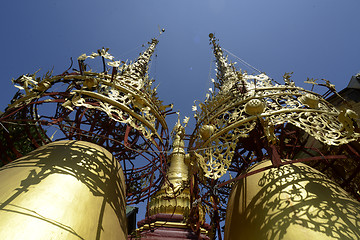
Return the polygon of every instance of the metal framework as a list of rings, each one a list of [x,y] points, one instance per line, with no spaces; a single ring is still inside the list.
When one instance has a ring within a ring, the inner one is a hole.
[[[146,50],[133,62],[115,61],[113,57],[108,53],[108,49],[100,49],[88,56],[84,54],[78,58],[79,69],[72,72],[66,71],[62,74],[54,76],[49,72],[41,79],[35,75],[24,75],[13,81],[16,87],[20,89],[15,95],[6,111],[1,115],[0,120],[2,125],[0,147],[2,164],[5,164],[43,145],[53,141],[67,139],[88,141],[104,147],[111,152],[122,165],[126,177],[127,193],[127,200],[129,204],[143,201],[155,192],[166,171],[166,152],[169,147],[169,134],[165,116],[171,113],[171,105],[164,106],[156,95],[156,89],[152,87],[153,80],[148,77],[148,64],[158,41],[153,39]],[[84,60],[89,59],[100,58],[102,62],[103,72],[94,72]]]
[[[213,89],[209,92],[205,101],[193,107],[197,123],[189,141],[189,151],[192,156],[192,165],[198,167],[193,170],[192,184],[191,182],[193,199],[204,204],[211,219],[212,231],[213,236],[217,235],[221,240],[220,222],[224,220],[228,199],[232,185],[237,180],[268,169],[297,162],[304,162],[316,168],[338,183],[353,196],[360,200],[359,188],[360,180],[360,146],[358,140],[360,134],[355,122],[358,117],[354,111],[347,109],[339,111],[323,98],[320,94],[297,87],[291,79],[291,74],[285,73],[284,78],[285,84],[279,84],[265,74],[252,75],[236,70],[235,65],[227,59],[213,34],[210,34],[210,43],[213,48],[217,66],[216,80],[212,80],[214,85]],[[272,165],[253,171],[250,167],[264,160],[271,160]],[[332,92],[336,94],[334,86],[327,81],[323,85],[330,90],[326,93]],[[193,212],[200,211],[197,204]],[[316,84],[314,80],[308,79],[309,83]]]

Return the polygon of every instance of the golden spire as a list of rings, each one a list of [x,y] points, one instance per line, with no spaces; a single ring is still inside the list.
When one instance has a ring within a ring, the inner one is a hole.
[[[247,139],[251,131],[260,123],[269,145],[276,145],[278,140],[274,131],[275,127],[284,124],[289,124],[301,129],[314,138],[324,144],[338,146],[358,139],[360,134],[354,132],[353,120],[357,116],[350,110],[340,112],[320,95],[296,86],[291,79],[291,72],[284,75],[284,84],[275,84],[272,79],[265,74],[253,75],[236,71],[234,64],[229,62],[213,34],[209,34],[217,65],[217,79],[213,81],[217,90],[205,101],[199,104],[199,108],[195,106],[197,122],[196,127],[190,139],[189,148],[196,149],[197,153],[202,156],[198,161],[206,177],[217,179],[224,175],[231,164],[236,146],[242,143],[240,139]]]
[[[143,88],[144,84],[146,84],[146,80],[148,80],[148,76],[149,62],[151,61],[151,57],[155,50],[157,43],[158,45],[158,40],[154,38],[151,42],[148,42],[149,46],[148,47],[144,52],[140,54],[136,61],[133,62],[128,64],[122,61],[123,65],[118,69],[121,71],[120,75],[120,79],[123,80],[134,80],[139,82],[137,89],[139,89]],[[152,81],[148,81],[151,85]]]
[[[190,208],[190,194],[188,186],[189,177],[188,174],[188,166],[185,160],[186,156],[184,148],[184,142],[185,128],[178,122],[173,129],[174,137],[172,146],[174,151],[170,155],[170,166],[167,173],[164,184],[151,200],[149,204],[149,210],[148,215],[150,216],[158,213],[173,214],[180,214],[185,217],[189,214]]]
[[[185,127],[181,125],[179,119],[173,130],[174,135],[172,146],[173,150],[169,157],[170,159],[170,166],[166,175],[165,180],[160,190],[156,193],[154,195],[148,205],[147,220],[140,224],[140,228],[136,230],[140,234],[145,231],[154,227],[159,227],[173,229],[190,229],[189,216],[191,208],[189,182],[189,166],[188,166],[190,155],[185,153],[184,146]],[[203,208],[200,206],[201,210],[200,217],[200,222],[204,223],[205,217]],[[200,234],[204,236],[208,234],[208,230],[200,226]],[[188,118],[185,118],[184,122],[186,127]],[[171,232],[173,230],[167,230]],[[208,239],[206,236],[204,239]]]
[[[217,72],[216,74],[215,87],[221,90],[226,92],[227,91],[234,87],[237,83],[241,81],[241,74],[238,73],[235,68],[234,63],[228,61],[228,55],[224,56],[222,49],[218,43],[216,42],[218,41],[215,37],[213,33],[209,34],[211,45],[212,43],[213,52],[216,59]]]
[[[136,61],[132,64],[135,69],[140,72],[141,76],[145,77],[145,76],[148,72],[149,62],[151,61],[151,57],[153,54],[155,50],[155,48],[159,41],[158,40],[154,38],[150,43],[149,41],[149,47],[138,57]]]

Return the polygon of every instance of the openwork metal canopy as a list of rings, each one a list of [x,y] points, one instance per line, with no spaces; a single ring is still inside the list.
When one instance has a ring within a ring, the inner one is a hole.
[[[133,62],[115,61],[113,56],[109,54],[108,49],[100,49],[88,56],[84,54],[78,58],[78,69],[73,72],[66,71],[59,75],[53,76],[50,71],[42,78],[32,75],[23,75],[12,82],[20,89],[0,118],[2,125],[0,146],[1,152],[1,159],[4,164],[50,142],[63,139],[88,141],[104,147],[111,152],[122,165],[126,178],[128,203],[134,203],[142,201],[155,192],[167,168],[165,152],[168,148],[169,135],[165,117],[171,110],[171,105],[166,106],[158,99],[156,89],[152,87],[153,80],[148,77],[148,64],[158,42],[157,38],[153,39],[146,50]],[[95,58],[99,58],[104,71],[98,72],[91,69],[89,61]]]
[[[297,86],[291,79],[291,74],[287,73],[283,76],[284,84],[280,84],[265,74],[251,75],[235,68],[235,63],[230,62],[213,34],[209,34],[210,40],[216,60],[216,79],[212,79],[213,86],[207,95],[206,100],[193,106],[195,111],[196,125],[189,142],[189,151],[192,156],[192,164],[198,168],[194,171],[193,183],[200,190],[192,192],[194,199],[200,199],[207,207],[212,219],[212,225],[216,227],[220,236],[220,222],[224,219],[231,187],[240,179],[274,168],[298,162],[304,162],[318,169],[339,184],[356,198],[360,199],[359,189],[360,179],[359,130],[356,125],[357,113],[350,109],[338,110],[321,95]],[[264,167],[253,170],[251,166],[266,160],[271,160],[271,164]],[[337,94],[333,85],[326,80],[322,85],[328,89],[327,93]],[[315,85],[317,81],[309,78],[307,82]]]

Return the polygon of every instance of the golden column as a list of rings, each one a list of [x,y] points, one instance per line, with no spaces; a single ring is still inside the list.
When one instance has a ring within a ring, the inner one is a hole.
[[[284,165],[278,168],[274,168],[252,175],[240,180],[233,186],[228,203],[225,226],[225,240],[236,239],[290,239],[360,239],[360,203],[352,198],[334,182],[328,179],[325,175],[302,163]],[[252,172],[271,165],[271,161],[264,161],[255,166],[247,171]]]
[[[189,188],[186,186],[188,182],[188,167],[185,161],[185,154],[183,136],[184,138],[185,131],[184,127],[179,124],[177,124],[174,129],[175,135],[173,143],[173,151],[170,156],[170,166],[167,174],[167,178],[160,191],[156,193],[149,203],[149,216],[159,213],[172,214],[182,214],[185,218],[189,214],[190,206],[190,195]]]
[[[189,184],[189,155],[185,153],[184,146],[184,142],[185,128],[178,122],[175,126],[173,131],[175,134],[173,144],[173,151],[170,156],[170,165],[164,182],[161,188],[151,199],[148,205],[148,209],[147,218],[138,223],[139,227],[136,231],[140,234],[142,238],[151,239],[164,239],[170,237],[178,239],[210,239],[205,235],[209,232],[204,228],[200,228],[200,234],[198,237],[191,229],[188,219],[191,207]]]
[[[127,228],[125,206],[125,186],[123,173],[121,167],[112,154],[100,146],[85,141],[59,141],[45,145],[31,152],[25,156],[10,163],[0,169],[0,239],[127,239]]]

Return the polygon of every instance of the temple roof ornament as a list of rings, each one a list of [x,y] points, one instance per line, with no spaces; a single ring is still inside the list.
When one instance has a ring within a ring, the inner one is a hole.
[[[212,80],[214,84],[214,89],[205,101],[194,107],[197,123],[189,144],[190,148],[203,156],[199,163],[206,177],[216,179],[225,174],[231,163],[235,148],[239,139],[249,137],[249,133],[255,128],[256,124],[260,121],[263,127],[264,135],[272,145],[277,142],[277,137],[273,130],[275,126],[282,124],[290,124],[301,129],[317,140],[326,145],[338,146],[359,139],[359,133],[354,132],[353,120],[357,118],[357,114],[350,110],[340,112],[320,95],[316,93],[297,86],[291,79],[291,73],[285,73],[284,78],[285,84],[279,84],[264,73],[253,75],[236,70],[235,63],[229,62],[218,42],[214,35],[210,34],[210,40],[216,60],[216,80]],[[333,90],[331,83],[327,81],[326,86]]]
[[[170,165],[162,186],[160,190],[154,195],[149,203],[149,210],[148,214],[149,216],[160,213],[171,214],[183,214],[187,219],[190,209],[189,174],[188,163],[186,160],[185,145],[184,141],[185,129],[187,122],[185,119],[185,126],[181,125],[180,121],[178,120],[173,129],[173,135],[172,152],[169,157],[169,161]]]
[[[84,53],[78,59],[80,71],[72,74],[65,74],[54,76],[49,73],[42,78],[36,78],[36,74],[30,75],[24,75],[13,81],[16,87],[25,91],[25,94],[9,106],[9,109],[17,108],[31,102],[32,100],[41,98],[51,87],[60,82],[66,83],[72,82],[68,88],[72,87],[69,98],[68,96],[62,106],[72,112],[74,106],[100,110],[107,114],[110,118],[116,121],[129,124],[134,128],[142,132],[146,138],[151,140],[153,135],[160,138],[156,130],[155,123],[157,120],[165,129],[167,126],[164,117],[164,112],[170,105],[165,106],[157,98],[156,88],[152,88],[153,80],[149,79],[147,74],[148,68],[148,64],[158,42],[156,38],[149,43],[149,46],[138,58],[135,62],[131,63],[115,61],[113,56],[109,54],[108,49],[103,48],[88,56]],[[86,69],[85,60],[97,58],[96,57],[102,58],[104,68],[103,72],[98,73]],[[110,68],[106,68],[105,61]]]
[[[166,170],[166,150],[168,149],[169,137],[168,127],[164,117],[172,110],[172,105],[165,105],[158,99],[156,87],[152,85],[154,80],[149,78],[148,71],[151,58],[159,41],[155,38],[148,42],[147,48],[137,58],[134,62],[117,60],[110,53],[108,48],[102,48],[90,54],[82,54],[77,59],[78,69],[74,69],[72,65],[63,73],[59,75],[53,75],[51,71],[46,73],[43,77],[37,77],[36,73],[23,75],[12,81],[18,91],[6,110],[0,117],[0,121],[6,129],[14,126],[23,127],[22,132],[26,132],[24,139],[28,142],[29,150],[24,151],[17,149],[11,141],[3,142],[3,149],[11,149],[2,160],[20,157],[26,152],[57,139],[75,139],[93,142],[103,146],[113,153],[120,161],[124,161],[125,174],[129,174],[127,180],[129,185],[127,189],[132,196],[128,198],[137,201],[141,201],[144,194],[140,197],[130,191],[147,191],[148,187],[152,188],[161,181],[163,174],[157,174],[157,180],[152,182],[156,172]],[[146,161],[137,166],[131,162],[137,155],[142,155]],[[51,126],[56,129],[50,137],[46,129]],[[9,138],[18,139],[14,132],[10,131]],[[73,72],[68,71],[73,68]]]

